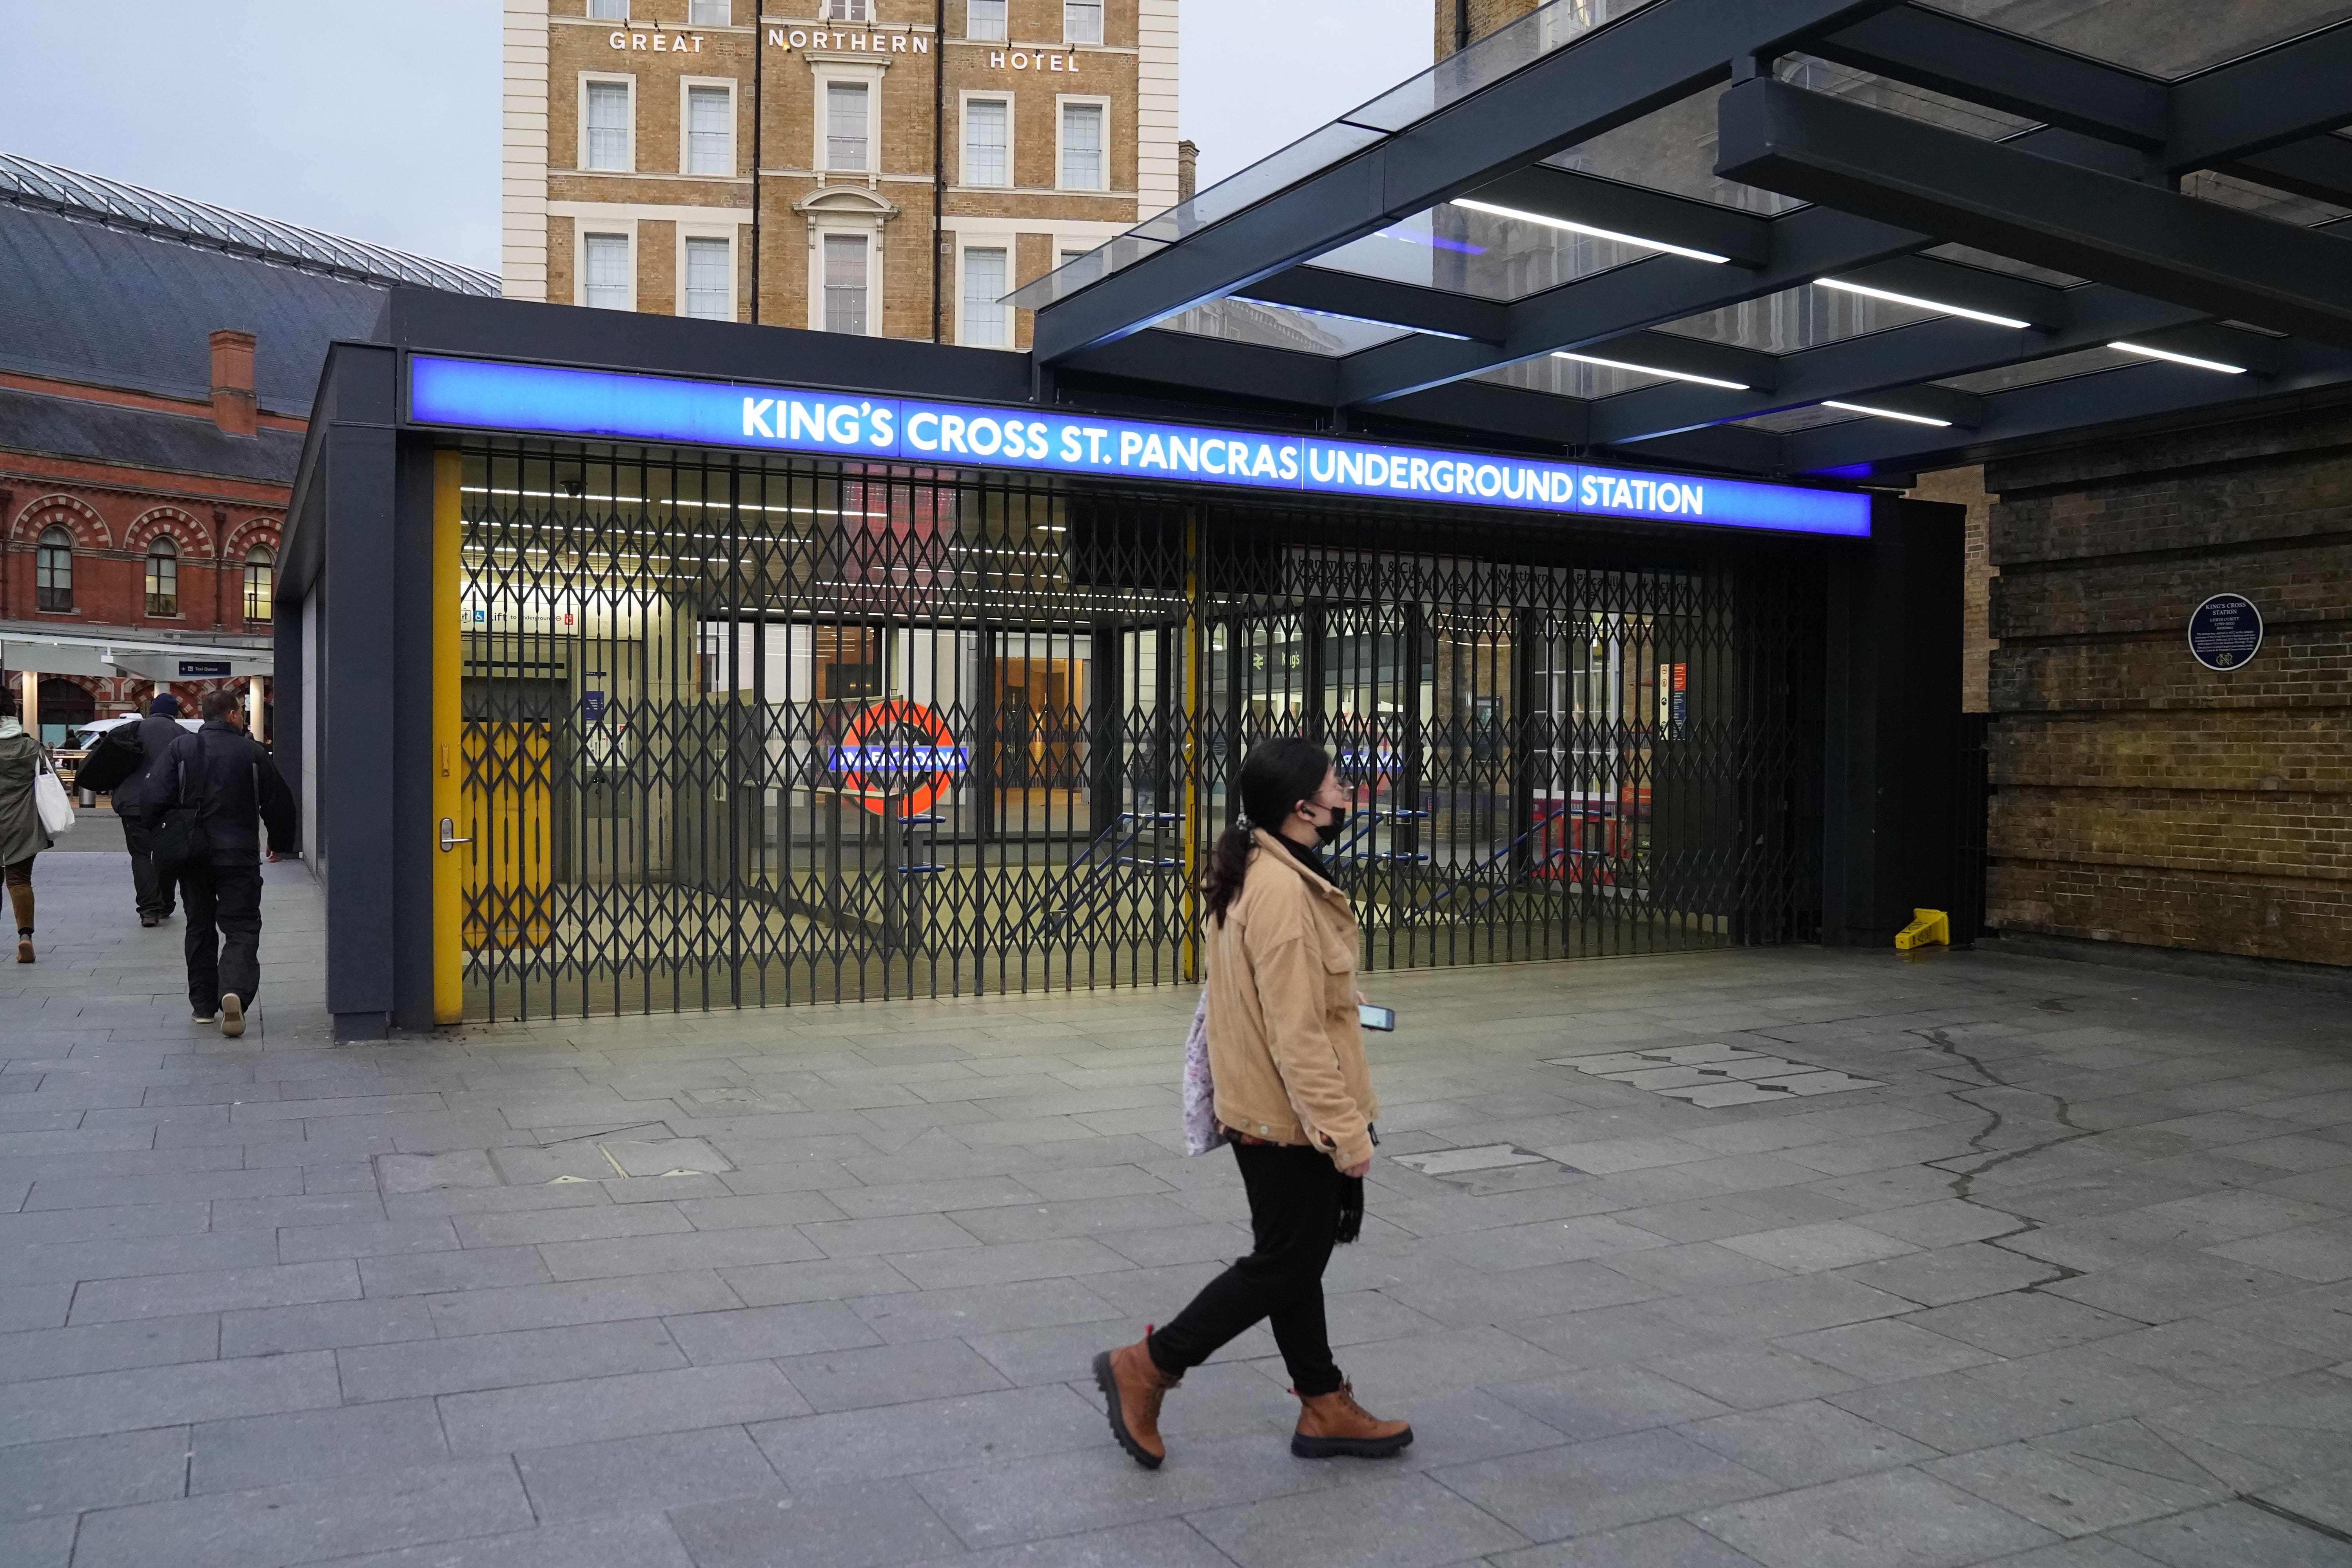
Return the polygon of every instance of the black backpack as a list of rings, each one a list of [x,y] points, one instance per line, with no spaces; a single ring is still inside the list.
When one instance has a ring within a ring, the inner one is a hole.
[[[135,721],[120,725],[104,733],[76,772],[75,788],[95,792],[112,792],[141,769],[146,760],[139,741],[139,724]]]
[[[158,878],[167,881],[177,879],[189,866],[205,863],[210,853],[209,836],[201,820],[204,805],[203,791],[208,767],[205,746],[199,733],[194,743],[195,790],[190,790],[191,769],[183,762],[178,794],[179,804],[167,811],[150,839],[151,857]]]

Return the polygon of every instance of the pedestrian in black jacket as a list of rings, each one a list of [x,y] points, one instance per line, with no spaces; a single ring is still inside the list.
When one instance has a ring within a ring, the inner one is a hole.
[[[257,992],[262,851],[260,826],[268,826],[270,862],[296,844],[295,801],[266,750],[245,733],[244,713],[235,691],[217,690],[203,698],[203,727],[173,742],[146,780],[144,814],[151,833],[175,806],[194,805],[205,849],[182,869],[180,886],[187,918],[184,948],[190,997],[195,1022],[217,1022],[224,1036],[242,1035],[246,1012]]]
[[[166,691],[152,700],[149,715],[108,734],[107,744],[133,750],[139,758],[135,770],[112,787],[111,804],[121,823],[131,865],[137,910],[142,927],[153,927],[174,912],[174,885],[170,879],[158,877],[151,851],[144,805],[148,777],[174,742],[189,731],[179,722],[180,705],[176,697]]]

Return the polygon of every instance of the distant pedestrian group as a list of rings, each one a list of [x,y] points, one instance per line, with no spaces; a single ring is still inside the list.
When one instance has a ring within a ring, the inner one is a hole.
[[[84,786],[110,790],[129,851],[137,913],[142,927],[155,928],[180,906],[184,911],[184,957],[194,1022],[218,1025],[223,1036],[239,1037],[259,988],[261,860],[276,861],[295,847],[298,821],[292,795],[267,750],[246,731],[244,710],[235,690],[222,689],[202,699],[200,727],[188,729],[171,693],[156,696],[146,717],[110,731],[83,766]],[[6,773],[0,770],[0,803],[5,803]],[[29,926],[29,889],[20,925]]]

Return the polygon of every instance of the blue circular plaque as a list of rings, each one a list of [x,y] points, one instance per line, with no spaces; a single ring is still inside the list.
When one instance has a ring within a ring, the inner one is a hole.
[[[2259,611],[2252,602],[2237,594],[2220,594],[2208,598],[2193,612],[2189,627],[2189,644],[2193,656],[2202,665],[2215,670],[2235,669],[2252,658],[2262,645],[2265,629]]]

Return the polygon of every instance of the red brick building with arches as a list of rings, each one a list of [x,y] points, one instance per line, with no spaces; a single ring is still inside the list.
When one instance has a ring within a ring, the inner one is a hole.
[[[0,153],[0,297],[8,300],[8,332],[0,335],[0,663],[52,742],[66,724],[136,710],[166,686],[189,708],[209,689],[247,686],[266,734],[268,667],[278,550],[314,386],[330,342],[370,335],[390,288],[405,284],[496,293],[487,275]]]

